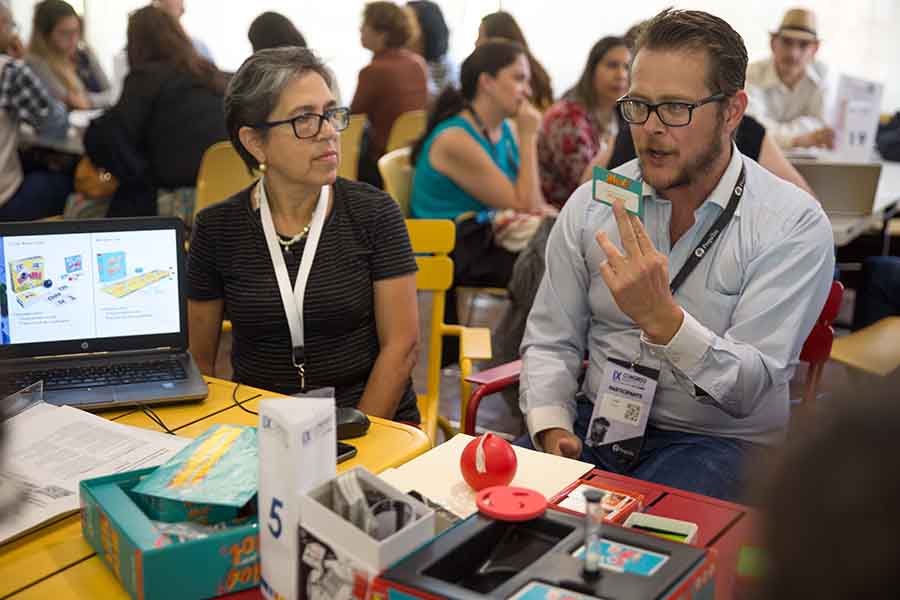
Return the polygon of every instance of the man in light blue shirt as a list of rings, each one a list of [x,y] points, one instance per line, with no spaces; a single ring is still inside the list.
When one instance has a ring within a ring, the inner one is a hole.
[[[704,12],[667,10],[652,18],[637,41],[630,90],[619,106],[631,129],[638,158],[616,171],[644,183],[643,221],[627,214],[619,202],[614,209],[593,199],[591,183],[580,186],[565,205],[548,240],[545,273],[523,338],[520,400],[533,445],[547,452],[587,460],[605,469],[722,498],[735,498],[740,488],[742,463],[752,449],[781,442],[789,420],[788,388],[803,342],[819,315],[830,288],[834,268],[833,238],[828,219],[814,198],[740,154],[731,140],[748,104],[744,86],[747,56],[742,39],[725,21]],[[609,358],[660,371],[642,447],[629,455],[612,445],[589,447],[582,443]],[[674,294],[669,285],[732,201],[738,201],[733,215]],[[590,356],[584,383],[578,383],[585,354]]]

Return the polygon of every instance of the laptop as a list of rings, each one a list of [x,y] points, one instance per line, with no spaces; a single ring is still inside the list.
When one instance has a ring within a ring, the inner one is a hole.
[[[791,162],[809,184],[829,216],[842,217],[864,217],[873,214],[876,208],[876,195],[882,168],[881,163],[847,163],[810,160],[796,160]]]
[[[208,389],[188,349],[183,225],[179,219],[154,217],[50,222],[0,223],[0,392],[11,393],[37,381],[44,381],[44,401],[57,405],[71,405],[88,410],[205,399]]]

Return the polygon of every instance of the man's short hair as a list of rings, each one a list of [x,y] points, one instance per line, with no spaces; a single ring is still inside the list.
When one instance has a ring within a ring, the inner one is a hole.
[[[690,10],[676,10],[670,8],[661,12],[643,25],[635,43],[635,57],[642,49],[657,50],[682,50],[689,51],[704,50],[708,58],[706,83],[711,93],[721,92],[729,96],[744,88],[748,61],[748,56],[742,37],[726,22],[720,18],[705,12]]]

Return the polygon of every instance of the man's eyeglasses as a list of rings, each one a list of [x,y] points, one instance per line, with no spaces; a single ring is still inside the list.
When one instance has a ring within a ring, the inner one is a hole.
[[[285,124],[291,124],[295,136],[299,139],[306,139],[316,137],[320,132],[323,122],[327,120],[337,132],[343,131],[348,127],[350,120],[350,109],[346,107],[326,109],[323,114],[313,113],[304,113],[290,119],[260,123],[254,127],[258,129],[266,129]]]
[[[627,98],[618,99],[617,104],[624,120],[630,124],[643,125],[649,118],[651,113],[655,112],[662,123],[670,127],[684,127],[691,123],[693,111],[703,105],[723,100],[727,97],[724,93],[720,92],[693,103],[681,102],[665,102],[653,104],[639,100]]]

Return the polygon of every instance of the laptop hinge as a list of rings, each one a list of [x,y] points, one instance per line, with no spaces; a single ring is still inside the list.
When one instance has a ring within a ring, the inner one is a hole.
[[[56,355],[49,355],[28,357],[27,360],[32,361],[91,358],[116,357],[120,356],[124,357],[136,355],[143,355],[155,353],[169,353],[182,350],[175,347],[160,347],[156,348],[149,348],[134,350],[128,350],[106,351],[83,353],[72,353]]]

